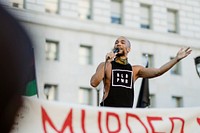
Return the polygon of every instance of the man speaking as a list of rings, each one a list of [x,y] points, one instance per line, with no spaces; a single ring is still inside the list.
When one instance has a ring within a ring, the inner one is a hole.
[[[142,66],[138,65],[136,65],[132,66],[128,61],[128,53],[129,53],[131,49],[131,45],[128,39],[122,36],[119,36],[115,42],[113,51],[108,53],[107,53],[105,61],[99,64],[94,74],[91,78],[90,82],[91,86],[96,87],[97,87],[102,80],[103,80],[104,88],[104,94],[102,100],[100,104],[101,106],[118,107],[130,108],[133,107],[134,93],[134,82],[139,78],[152,78],[157,77],[165,73],[166,72],[182,59],[186,57],[190,54],[192,50],[189,47],[185,49],[181,48],[178,52],[175,58],[171,60],[159,68],[146,68]]]

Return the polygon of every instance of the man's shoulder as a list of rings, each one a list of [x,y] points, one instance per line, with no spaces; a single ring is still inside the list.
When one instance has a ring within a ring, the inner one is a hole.
[[[133,68],[142,68],[144,66],[138,65],[132,65]]]
[[[143,66],[139,65],[132,65],[132,70],[137,73],[140,69],[145,68]]]
[[[103,68],[106,64],[106,67],[111,66],[111,62],[107,61],[105,62],[100,62],[98,66],[98,67],[103,66]]]

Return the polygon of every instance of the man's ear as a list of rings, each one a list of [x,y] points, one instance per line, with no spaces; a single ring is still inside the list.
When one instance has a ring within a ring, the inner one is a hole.
[[[131,48],[127,48],[127,49],[128,54],[131,50]]]

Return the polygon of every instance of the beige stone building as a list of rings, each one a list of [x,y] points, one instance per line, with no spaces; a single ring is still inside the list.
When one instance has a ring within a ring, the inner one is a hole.
[[[87,104],[96,106],[97,102],[97,91],[90,86],[90,78],[95,71],[98,64],[104,60],[106,53],[110,51],[113,47],[115,39],[119,36],[126,36],[130,41],[132,45],[132,50],[129,55],[129,63],[136,64],[144,65],[146,60],[144,55],[148,54],[150,65],[152,67],[159,67],[171,59],[176,56],[177,51],[182,47],[191,47],[193,51],[191,55],[179,63],[172,69],[162,76],[154,79],[149,79],[151,99],[151,107],[189,107],[200,106],[200,80],[196,72],[194,62],[194,58],[200,55],[200,0],[0,0],[3,5],[16,16],[29,32],[34,44],[36,64],[36,70],[39,93],[39,98],[77,104]],[[139,90],[140,89],[141,79],[135,82],[135,104]],[[98,88],[102,94],[102,84]]]

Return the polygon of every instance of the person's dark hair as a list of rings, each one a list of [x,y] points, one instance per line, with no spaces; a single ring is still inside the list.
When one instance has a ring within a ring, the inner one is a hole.
[[[0,64],[1,62],[0,69],[0,88],[0,133],[8,133],[10,132],[15,121],[15,119],[16,115],[20,108],[23,104],[23,99],[21,95],[22,93],[23,95],[26,85],[26,80],[27,74],[29,70],[27,69],[29,64],[31,60],[29,54],[30,56],[30,49],[31,41],[27,34],[27,33],[24,28],[20,25],[16,18],[12,15],[0,4],[0,39]]]

